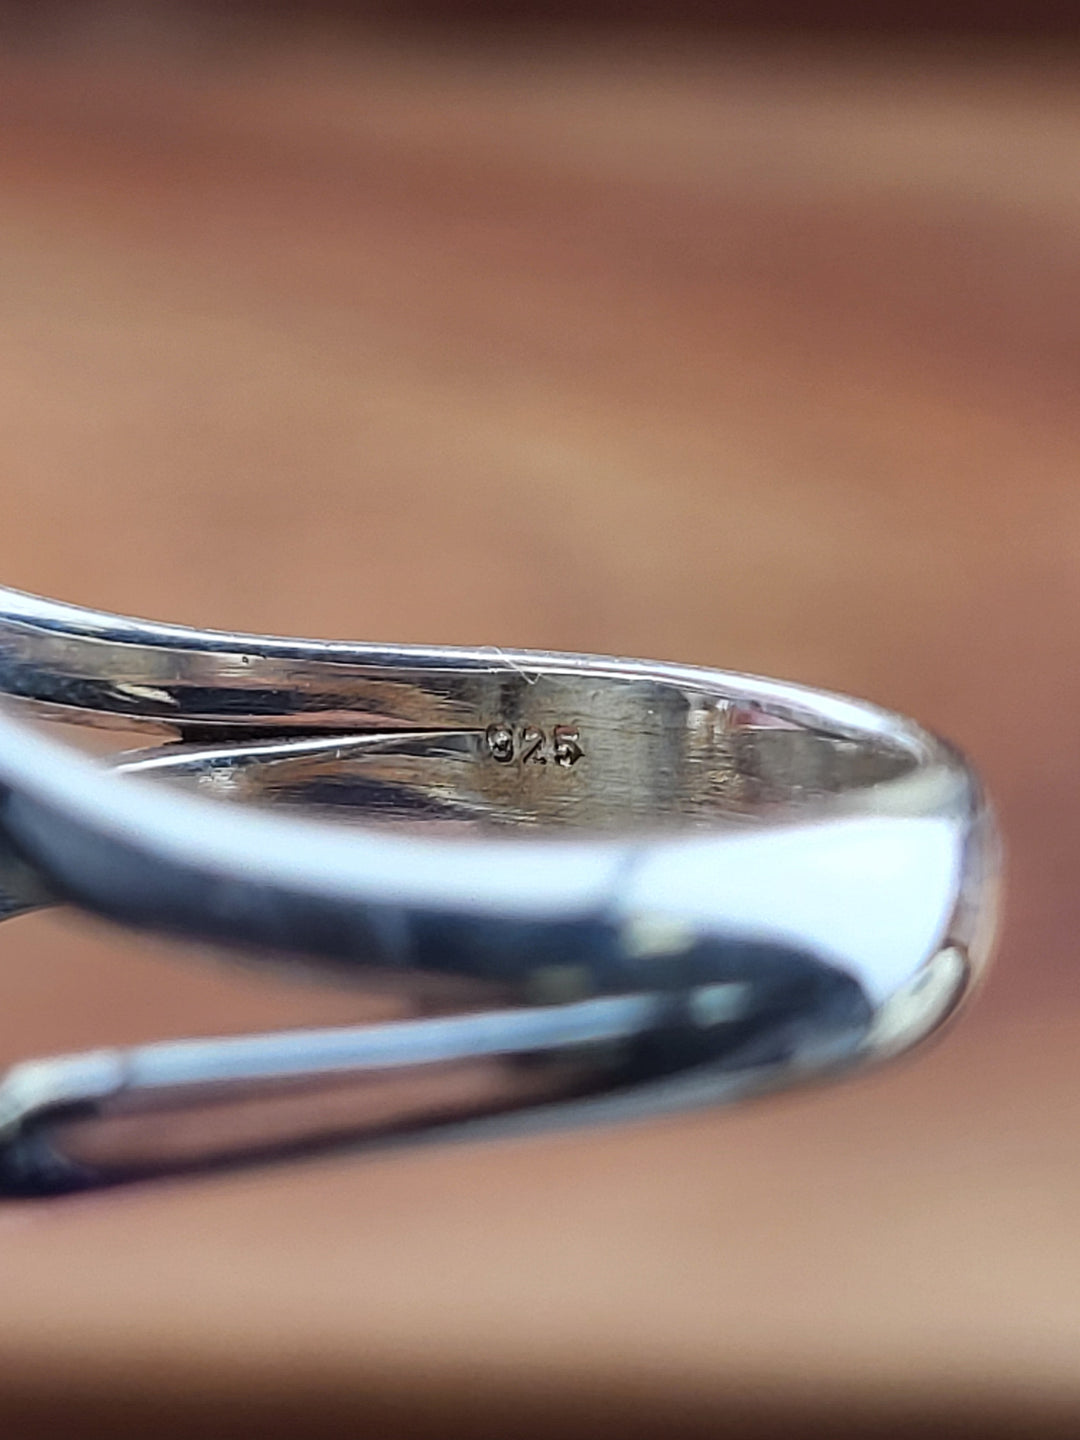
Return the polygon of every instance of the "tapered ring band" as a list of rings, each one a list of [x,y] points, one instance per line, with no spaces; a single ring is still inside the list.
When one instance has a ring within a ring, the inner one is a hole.
[[[376,1027],[191,1042],[18,1065],[0,1091],[9,1173],[97,1175],[41,1141],[75,1116],[166,1110],[227,1092],[498,1059],[508,1084],[446,1116],[425,1100],[421,1123],[512,1109],[517,1117],[647,1112],[773,1088],[902,1050],[937,1026],[970,988],[987,957],[995,911],[998,842],[977,778],[956,751],[912,722],[860,701],[770,680],[672,664],[549,653],[316,642],[210,632],[130,620],[0,589],[0,910],[8,915],[50,903],[70,903],[129,926],[191,938],[401,994],[420,1016]],[[96,762],[44,733],[37,720],[116,726],[160,737],[155,747]]]

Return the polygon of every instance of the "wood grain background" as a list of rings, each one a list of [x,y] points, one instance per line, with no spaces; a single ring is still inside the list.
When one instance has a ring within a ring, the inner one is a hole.
[[[0,571],[5,583],[101,607],[213,626],[405,641],[474,642],[643,654],[770,673],[869,695],[942,729],[985,769],[1009,844],[1009,901],[998,967],[977,1008],[936,1047],[860,1083],[659,1125],[383,1158],[344,1158],[0,1211],[0,1414],[7,1434],[618,1434],[1074,1433],[1080,1425],[1080,1014],[1075,947],[1080,924],[1080,62],[1065,52],[604,36],[270,33],[166,28],[136,36],[106,27],[0,50]],[[74,1046],[346,1016],[341,995],[234,974],[68,916],[5,926],[0,1051],[4,1059]]]

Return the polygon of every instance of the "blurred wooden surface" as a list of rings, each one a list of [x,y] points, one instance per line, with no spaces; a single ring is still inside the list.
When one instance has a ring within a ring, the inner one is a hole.
[[[962,742],[988,774],[1011,848],[1007,923],[997,971],[977,1008],[935,1048],[861,1083],[660,1125],[379,1158],[344,1158],[0,1211],[0,1419],[6,1433],[556,1434],[787,1433],[1080,1432],[1080,991],[1080,666],[1080,65],[1058,56],[574,44],[461,48],[384,39],[333,48],[15,51],[0,56],[0,573],[6,583],[104,607],[207,625],[370,638],[515,644],[654,655],[771,673],[869,695],[916,715]],[[178,962],[164,949],[60,916],[5,926],[0,1055],[348,1015],[342,996]]]

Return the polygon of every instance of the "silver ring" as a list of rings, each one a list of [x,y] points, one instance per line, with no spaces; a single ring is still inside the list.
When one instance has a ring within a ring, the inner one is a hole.
[[[43,1191],[299,1149],[349,1135],[386,1141],[671,1111],[788,1086],[894,1054],[921,1039],[953,1011],[983,968],[994,924],[998,849],[993,822],[976,777],[956,751],[912,722],[860,701],[781,682],[673,664],[552,653],[317,642],[211,632],[131,620],[0,589],[0,918],[48,904],[70,903],[129,926],[204,940],[256,959],[337,972],[344,983],[390,992],[408,1017],[373,1025],[165,1043],[18,1063],[0,1082],[0,1184]],[[159,736],[157,747],[95,762],[26,722],[45,719],[128,728]]]

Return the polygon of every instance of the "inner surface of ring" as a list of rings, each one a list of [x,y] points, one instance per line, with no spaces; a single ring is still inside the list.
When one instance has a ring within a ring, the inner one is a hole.
[[[419,821],[474,827],[575,827],[599,831],[742,822],[791,814],[843,795],[860,809],[873,809],[875,788],[916,771],[917,757],[894,741],[826,732],[733,698],[643,678],[538,673],[526,676],[510,671],[482,687],[474,723],[452,728],[338,730],[334,733],[182,727],[183,743],[130,757],[123,768],[185,782],[207,794],[254,803],[303,806],[307,811],[348,812],[367,821]]]
[[[827,801],[865,813],[895,802],[906,776],[934,780],[919,741],[895,722],[853,702],[716,672],[635,661],[485,649],[389,647],[195,631],[86,610],[0,588],[0,691],[36,718],[156,732],[180,743],[129,759],[123,767],[181,781],[213,796],[345,814],[356,820],[605,831],[796,818]]]

